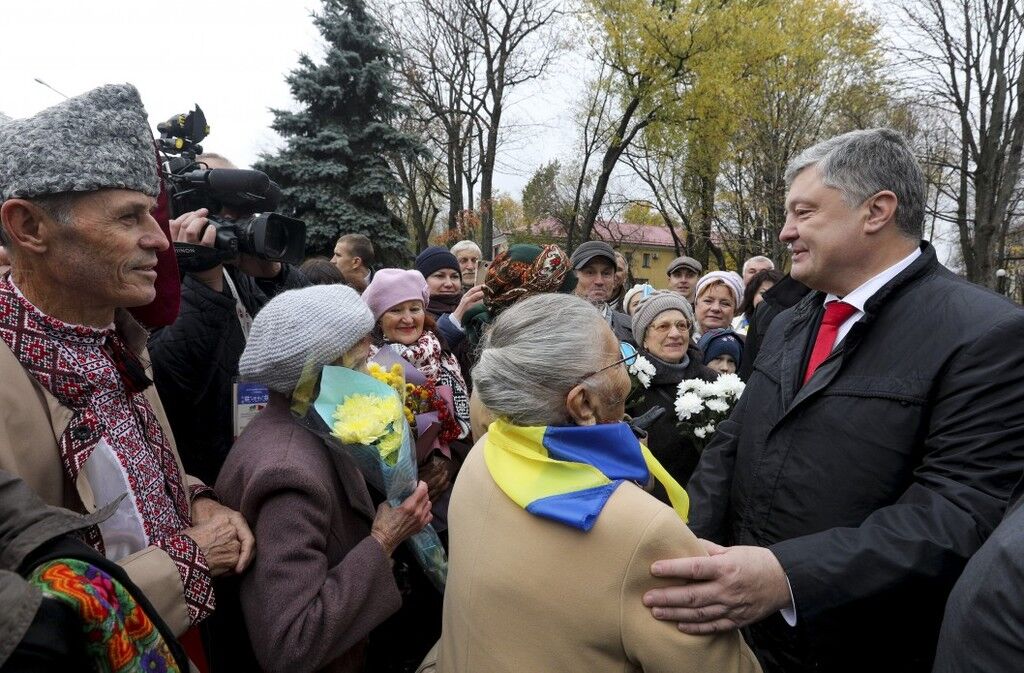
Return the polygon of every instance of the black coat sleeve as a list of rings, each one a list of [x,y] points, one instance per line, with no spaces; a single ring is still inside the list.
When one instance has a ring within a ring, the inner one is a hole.
[[[977,553],[972,557],[947,602],[935,660],[934,673],[981,673],[1016,670],[1024,659],[1024,508],[1016,507],[1005,519]]]
[[[219,363],[238,355],[227,351],[238,349],[229,345],[240,337],[240,327],[236,311],[236,301],[226,292],[217,292],[187,273],[182,282],[181,308],[177,320],[171,325],[154,332],[149,341],[149,351],[152,361],[155,380],[162,399],[167,403],[169,397],[183,396],[192,399],[202,396],[219,373]]]
[[[1024,467],[1024,388],[1021,384],[1024,362],[1024,312],[1014,309],[950,359],[943,377],[934,384],[920,466],[915,470],[913,481],[896,502],[873,512],[859,526],[834,528],[780,542],[770,547],[783,566],[792,586],[798,617],[813,617],[833,608],[891,591],[909,582],[948,588],[999,522],[1008,498]]]

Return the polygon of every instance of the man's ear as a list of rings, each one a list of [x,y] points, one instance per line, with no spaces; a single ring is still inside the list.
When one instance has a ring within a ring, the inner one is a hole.
[[[566,407],[569,418],[579,426],[584,426],[595,425],[597,422],[597,415],[593,399],[594,393],[588,389],[586,385],[580,384],[572,389],[567,396],[566,403]]]
[[[41,254],[46,252],[47,246],[46,226],[50,219],[39,206],[23,199],[9,199],[0,206],[0,219],[7,242],[18,249]]]
[[[877,234],[888,225],[893,224],[898,201],[896,195],[891,191],[883,190],[868,199],[865,205],[868,209],[868,216],[864,225],[864,234]]]
[[[364,267],[363,261],[361,257],[355,256],[353,257],[352,258],[353,262],[353,266],[352,268]]]

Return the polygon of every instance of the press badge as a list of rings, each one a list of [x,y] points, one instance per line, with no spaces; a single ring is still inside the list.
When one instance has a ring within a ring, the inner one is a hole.
[[[241,381],[236,378],[233,381],[233,436],[236,441],[247,425],[269,402],[269,388],[261,384]]]

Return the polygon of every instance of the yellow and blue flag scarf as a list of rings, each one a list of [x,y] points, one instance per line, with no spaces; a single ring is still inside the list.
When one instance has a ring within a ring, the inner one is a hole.
[[[610,496],[623,481],[632,481],[643,487],[652,474],[665,488],[674,509],[683,521],[687,521],[689,501],[686,492],[637,438],[624,422],[589,426],[516,426],[500,420],[491,424],[484,447],[485,462],[492,477],[505,494],[528,512],[587,532],[592,528]]]

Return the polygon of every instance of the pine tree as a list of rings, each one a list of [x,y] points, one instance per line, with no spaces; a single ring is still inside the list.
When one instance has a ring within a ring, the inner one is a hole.
[[[272,127],[286,139],[286,146],[279,153],[263,155],[256,168],[265,172],[283,188],[281,212],[306,221],[308,254],[330,254],[339,235],[358,232],[372,238],[379,263],[403,266],[409,259],[407,226],[389,210],[384,197],[401,189],[387,162],[387,155],[420,152],[419,140],[400,131],[393,124],[402,108],[396,101],[391,74],[396,55],[385,41],[380,25],[367,13],[363,0],[324,0],[323,10],[312,18],[328,46],[323,64],[317,64],[307,54],[300,57],[298,67],[286,78],[294,98],[304,107],[299,111],[272,110],[275,117]]]

